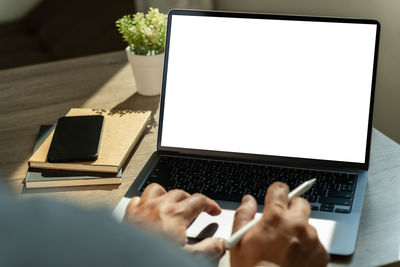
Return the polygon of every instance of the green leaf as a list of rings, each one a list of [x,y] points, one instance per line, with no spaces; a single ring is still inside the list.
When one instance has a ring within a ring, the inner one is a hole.
[[[116,21],[116,27],[121,34],[124,41],[127,42],[132,52],[139,55],[156,55],[164,52],[166,30],[167,24],[167,15],[160,13],[158,9],[150,7],[149,11],[145,14],[140,12],[132,15],[126,15]]]

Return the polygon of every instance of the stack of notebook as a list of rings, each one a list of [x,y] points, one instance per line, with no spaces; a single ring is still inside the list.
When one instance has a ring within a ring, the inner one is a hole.
[[[120,110],[71,109],[66,116],[100,115],[104,116],[103,129],[100,142],[98,157],[95,161],[87,162],[49,163],[47,157],[55,127],[51,125],[42,125],[40,128],[33,154],[29,161],[29,169],[27,173],[25,182],[27,188],[73,186],[109,184],[120,184],[122,175],[122,167],[143,132],[150,117],[151,111]]]

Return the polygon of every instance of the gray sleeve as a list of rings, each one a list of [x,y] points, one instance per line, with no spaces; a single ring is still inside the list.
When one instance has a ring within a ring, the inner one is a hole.
[[[43,267],[84,266],[108,267],[131,266],[194,266],[210,266],[210,263],[202,259],[184,253],[172,242],[130,226],[118,223],[105,211],[86,210],[70,205],[50,200],[30,199],[18,200],[0,189],[0,266],[39,266]]]

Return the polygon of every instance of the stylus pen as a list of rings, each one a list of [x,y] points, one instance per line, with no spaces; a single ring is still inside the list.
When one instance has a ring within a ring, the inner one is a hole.
[[[231,248],[240,241],[243,236],[261,219],[254,219],[248,223],[232,235],[229,239],[225,241],[225,249],[229,249]],[[288,195],[289,200],[293,199],[292,198],[300,196],[309,190],[317,180],[314,177],[313,179],[306,181],[291,191]]]

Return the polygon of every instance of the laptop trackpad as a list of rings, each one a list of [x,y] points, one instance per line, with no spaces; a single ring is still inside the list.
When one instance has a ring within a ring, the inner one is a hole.
[[[203,238],[212,236],[215,237],[221,237],[226,239],[230,238],[235,210],[222,209],[221,215],[215,216],[211,216],[204,212],[202,212],[194,222],[190,226],[187,230],[187,236],[194,238]],[[332,220],[310,218],[309,223],[315,227],[318,233],[319,238],[324,247],[328,252],[332,241],[333,235],[335,231],[336,225],[336,221]],[[261,213],[257,213],[255,217],[258,218],[261,216]]]

